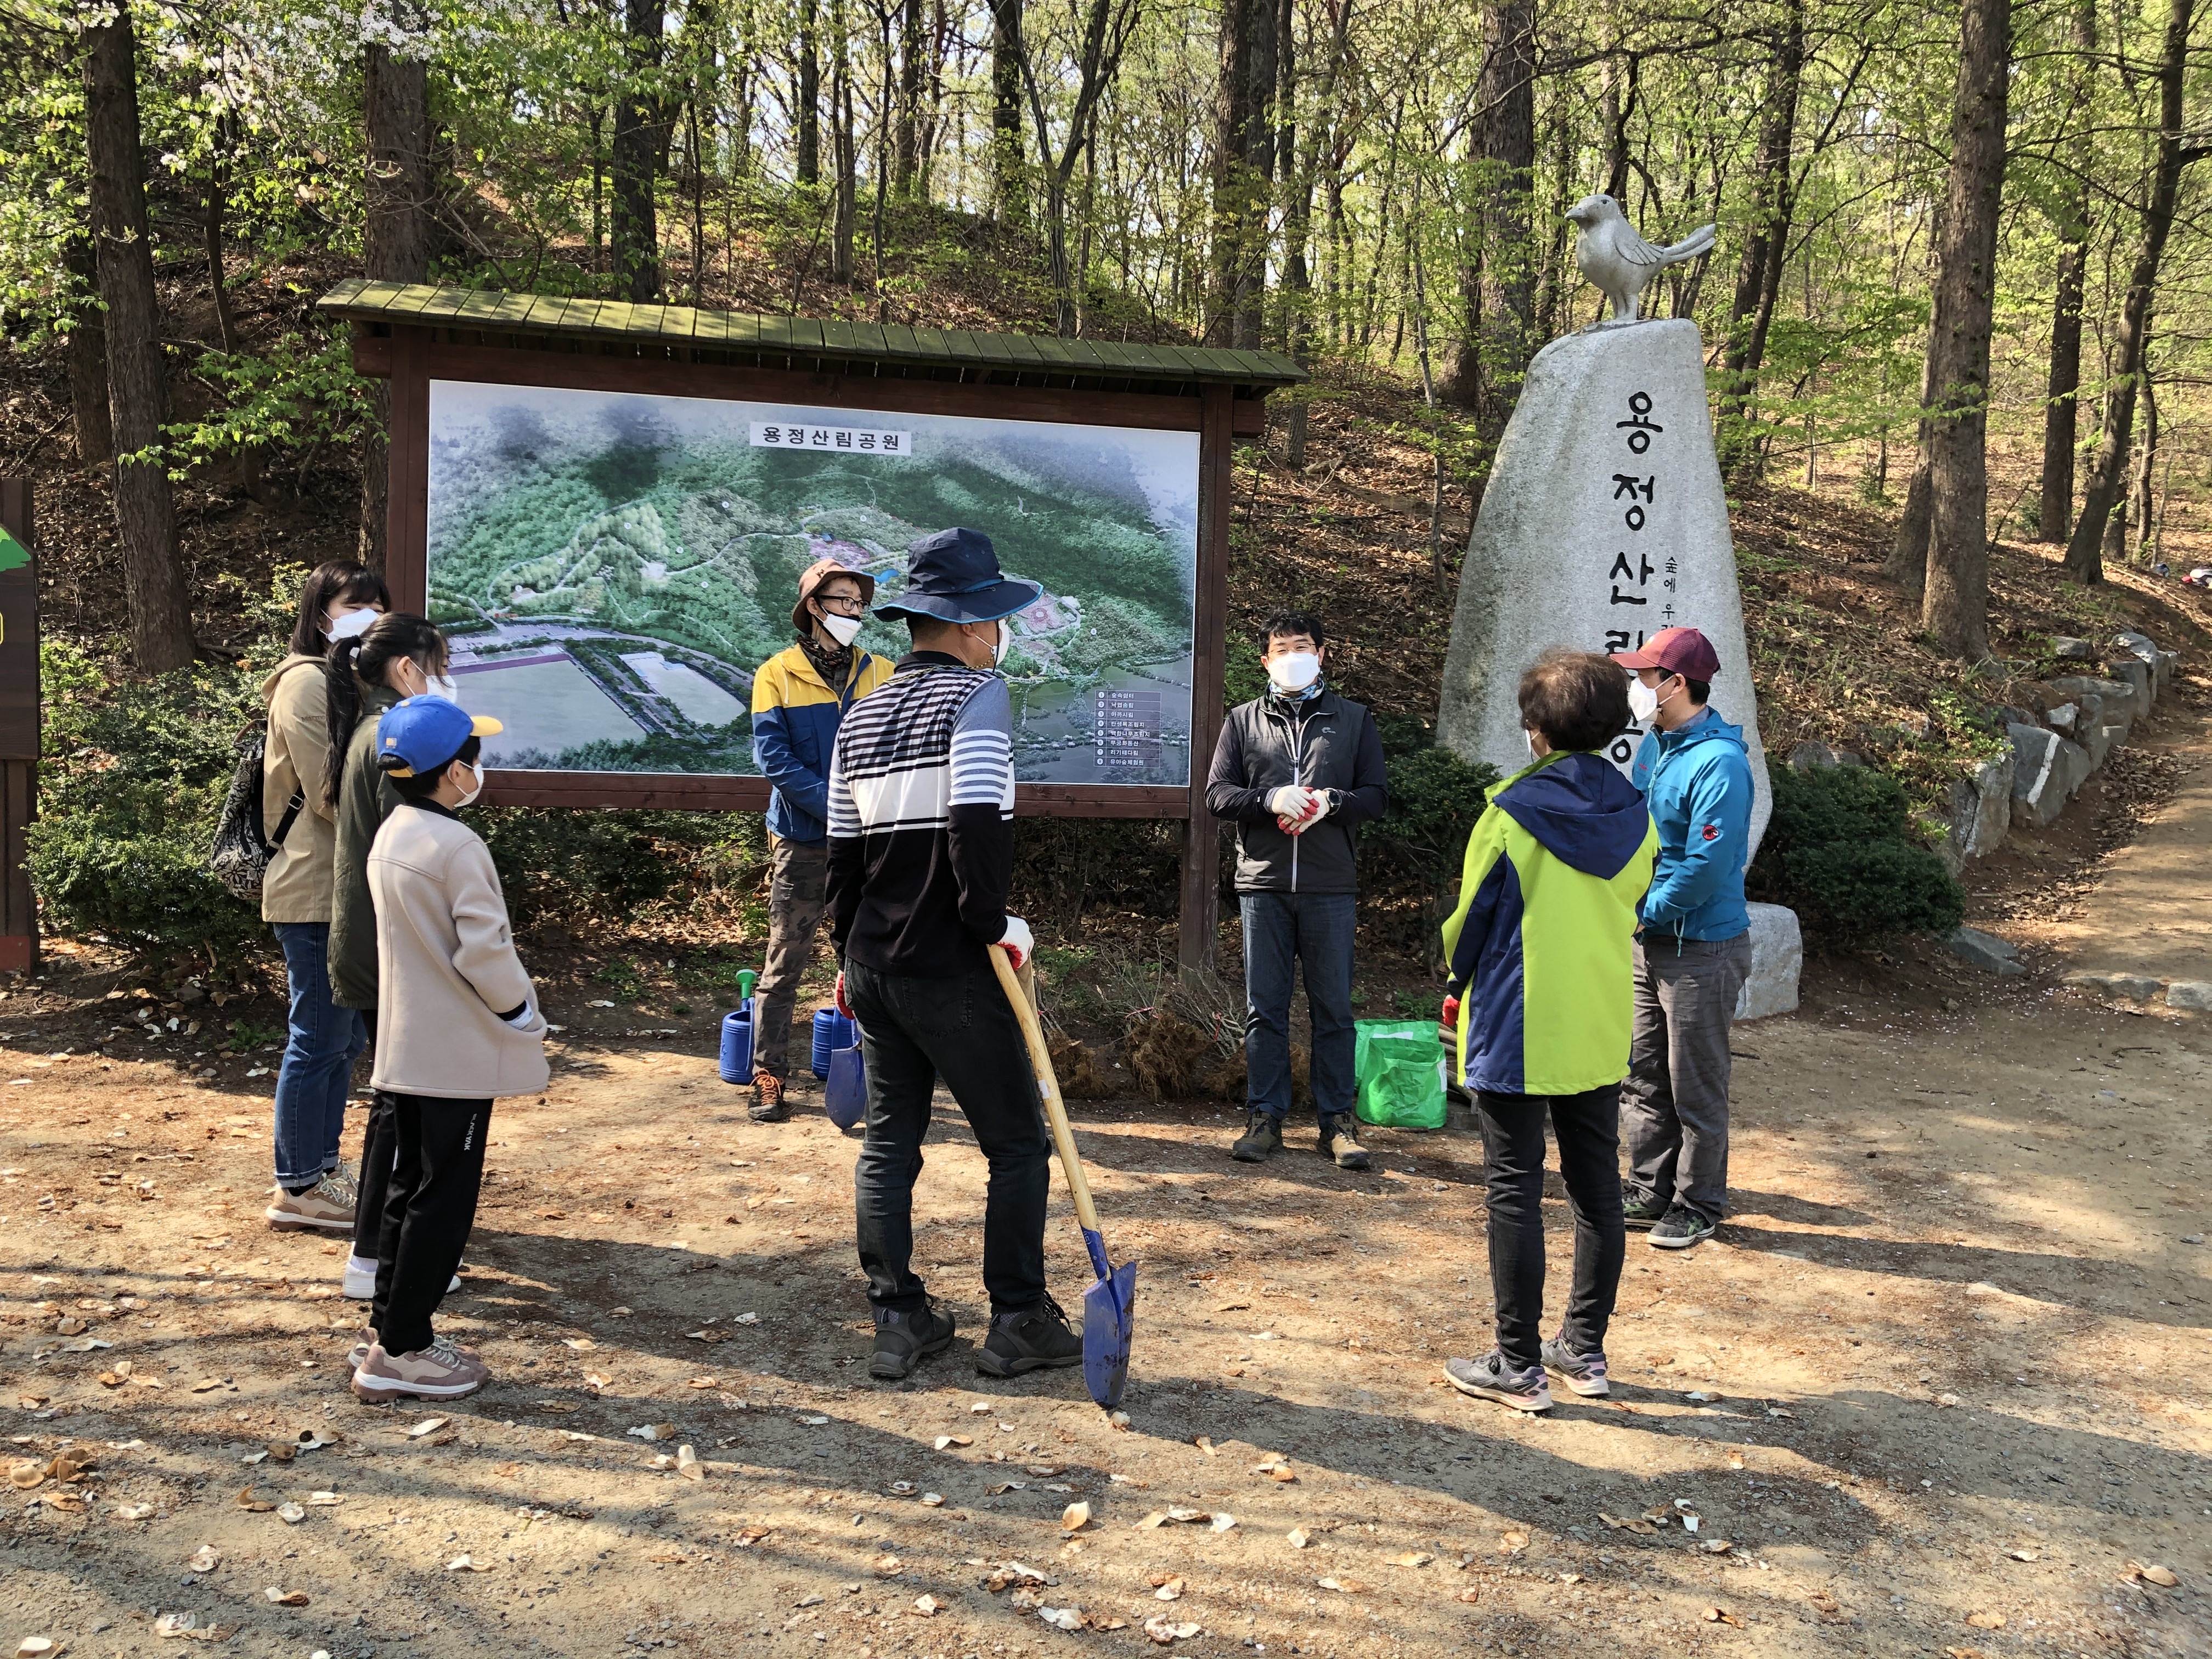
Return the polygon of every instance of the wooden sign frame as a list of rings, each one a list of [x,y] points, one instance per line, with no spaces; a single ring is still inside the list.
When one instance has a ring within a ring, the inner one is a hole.
[[[1237,434],[1264,432],[1267,385],[1304,375],[1285,359],[1267,359],[1260,374],[1205,378],[1191,374],[1158,391],[1056,386],[1036,372],[893,374],[869,362],[816,362],[806,367],[697,360],[702,354],[641,343],[629,348],[506,336],[449,321],[417,325],[386,310],[368,325],[341,290],[324,307],[353,319],[356,369],[390,380],[386,577],[401,609],[426,609],[430,383],[434,380],[1096,426],[1114,425],[1197,433],[1200,443],[1188,783],[1182,787],[1039,783],[1018,786],[1016,816],[1180,819],[1184,823],[1179,960],[1190,968],[1212,966],[1218,917],[1218,823],[1205,807],[1206,778],[1223,720],[1232,450]],[[542,807],[765,811],[771,786],[757,777],[498,769],[487,772],[489,804]],[[1181,357],[1259,360],[1249,354],[1180,352]],[[962,342],[989,342],[1000,337],[960,336]],[[1145,384],[1124,372],[1120,386]]]

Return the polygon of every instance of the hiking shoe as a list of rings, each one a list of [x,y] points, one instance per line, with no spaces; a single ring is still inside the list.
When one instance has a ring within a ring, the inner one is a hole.
[[[870,1363],[870,1376],[883,1381],[905,1378],[921,1358],[942,1351],[952,1342],[956,1328],[952,1316],[937,1310],[933,1304],[926,1304],[922,1309],[912,1310],[878,1309],[875,1314],[874,1348]]]
[[[1352,1114],[1341,1113],[1322,1116],[1317,1146],[1322,1156],[1331,1158],[1339,1168],[1353,1170],[1364,1170],[1370,1167],[1370,1155],[1357,1139],[1355,1119]]]
[[[982,1346],[976,1351],[976,1364],[980,1373],[1005,1378],[1037,1369],[1073,1365],[1083,1361],[1082,1334],[1069,1327],[1066,1315],[1048,1295],[1036,1309],[995,1315]]]
[[[758,1071],[755,1079],[756,1100],[748,1109],[748,1118],[756,1124],[787,1121],[791,1117],[791,1108],[786,1097],[785,1079],[775,1074]]]
[[[374,1328],[365,1328],[364,1339],[356,1343],[347,1355],[347,1365],[351,1371],[357,1372],[365,1362],[370,1351],[376,1345],[377,1334]]]
[[[1479,1359],[1449,1359],[1444,1367],[1446,1377],[1457,1390],[1471,1396],[1492,1400],[1524,1412],[1547,1411],[1553,1405],[1542,1366],[1519,1372],[1508,1365],[1496,1350]]]
[[[476,1392],[489,1380],[489,1370],[477,1357],[456,1346],[449,1337],[440,1336],[427,1348],[395,1356],[388,1354],[380,1343],[369,1346],[351,1381],[351,1391],[361,1400],[374,1401],[404,1398],[454,1399]]]
[[[1607,1359],[1601,1351],[1578,1354],[1569,1349],[1563,1334],[1559,1338],[1542,1342],[1540,1352],[1545,1370],[1560,1376],[1574,1394],[1585,1397],[1604,1397],[1609,1394]]]
[[[264,1212],[273,1231],[283,1232],[314,1231],[349,1232],[354,1231],[357,1192],[354,1178],[342,1167],[327,1172],[307,1191],[295,1195],[279,1186],[273,1189],[273,1199]]]
[[[1255,1109],[1250,1111],[1247,1132],[1234,1142],[1231,1148],[1232,1158],[1240,1162],[1259,1163],[1271,1157],[1283,1146],[1281,1120],[1269,1112]]]
[[[1670,1207],[1663,1218],[1650,1229],[1647,1242],[1652,1248],[1666,1249],[1689,1249],[1713,1235],[1717,1229],[1715,1221],[1691,1206],[1678,1202]]]
[[[342,1280],[342,1295],[348,1299],[367,1300],[373,1299],[378,1262],[356,1255],[348,1257]],[[447,1289],[448,1295],[460,1289],[462,1280],[456,1275],[451,1279]]]
[[[1625,1188],[1623,1209],[1625,1226],[1630,1231],[1649,1231],[1665,1218],[1670,1205],[1660,1200],[1652,1194],[1633,1194]]]

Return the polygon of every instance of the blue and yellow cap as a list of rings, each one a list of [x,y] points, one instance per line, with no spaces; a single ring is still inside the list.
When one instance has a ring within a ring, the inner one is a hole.
[[[504,729],[500,720],[486,716],[473,716],[449,700],[428,694],[408,697],[383,714],[377,729],[379,769],[393,776],[426,775],[438,772],[457,757],[468,738],[497,734]]]

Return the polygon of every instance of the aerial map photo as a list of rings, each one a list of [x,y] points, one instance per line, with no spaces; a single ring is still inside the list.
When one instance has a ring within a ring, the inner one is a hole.
[[[750,774],[750,679],[758,665],[788,644],[799,573],[826,556],[875,575],[879,603],[901,588],[908,544],[957,524],[991,536],[1006,574],[1042,583],[1044,595],[1012,619],[1015,640],[1003,669],[1013,695],[1017,775],[1023,781],[1182,786],[1188,781],[1198,469],[1196,434],[433,380],[429,468],[428,613],[447,634],[463,705],[503,722],[485,756],[492,767],[573,771]],[[870,620],[860,646],[893,658],[907,649],[905,626]]]

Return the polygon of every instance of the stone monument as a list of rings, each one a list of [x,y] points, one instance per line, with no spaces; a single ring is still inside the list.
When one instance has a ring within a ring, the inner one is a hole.
[[[1744,727],[1755,787],[1751,838],[1755,849],[1772,807],[1752,690],[1735,562],[1706,400],[1702,344],[1694,322],[1673,319],[1601,326],[1553,341],[1536,355],[1499,447],[1463,563],[1438,714],[1438,741],[1469,760],[1486,761],[1509,773],[1528,762],[1516,696],[1519,676],[1544,650],[1560,646],[1607,652],[1632,649],[1665,627],[1695,626],[1709,638],[1723,663],[1711,695],[1723,717]],[[1643,734],[1631,731],[1607,751],[1625,770]]]
[[[1734,550],[1706,397],[1703,344],[1689,319],[1634,320],[1632,314],[1553,341],[1536,354],[1498,451],[1463,563],[1440,702],[1437,741],[1465,757],[1513,772],[1528,762],[1516,696],[1520,674],[1549,647],[1626,651],[1668,626],[1695,626],[1711,641],[1723,666],[1711,690],[1713,708],[1744,730],[1754,786],[1750,848],[1755,852],[1771,812],[1771,791],[1758,726]],[[1761,993],[1739,1018],[1796,1006],[1795,962],[1755,966]],[[1796,954],[1796,919],[1754,917],[1753,945],[1771,939],[1766,955]],[[1608,746],[1607,757],[1626,771],[1644,732],[1632,728]]]

